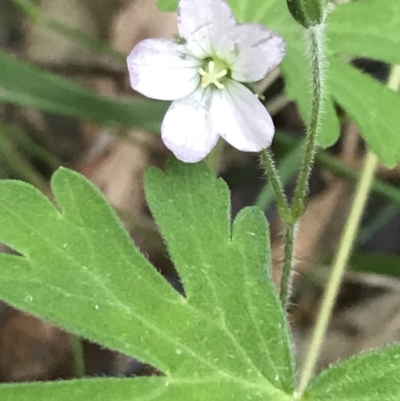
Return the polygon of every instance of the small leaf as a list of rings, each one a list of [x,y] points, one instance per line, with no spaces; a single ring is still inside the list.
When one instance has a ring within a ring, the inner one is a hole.
[[[323,372],[318,376],[312,380],[305,392],[303,399],[309,401],[398,401],[400,398],[400,345],[396,344],[381,350],[365,353],[333,366]]]
[[[288,401],[294,386],[293,372],[287,324],[273,287],[269,271],[268,229],[264,215],[259,209],[249,208],[239,213],[231,233],[229,192],[225,183],[216,179],[203,164],[187,165],[176,161],[170,164],[165,174],[152,169],[145,178],[150,207],[160,225],[173,259],[185,286],[186,298],[177,293],[136,249],[102,195],[81,175],[65,169],[58,170],[52,178],[52,187],[59,211],[38,191],[28,184],[16,181],[0,181],[0,240],[19,252],[22,256],[0,254],[0,299],[62,327],[71,332],[149,363],[163,372],[166,378],[154,383],[163,389],[147,395],[153,399],[209,399],[216,397],[220,400],[243,399]],[[7,401],[21,400],[9,392]],[[103,394],[95,394],[91,400],[103,400]]]

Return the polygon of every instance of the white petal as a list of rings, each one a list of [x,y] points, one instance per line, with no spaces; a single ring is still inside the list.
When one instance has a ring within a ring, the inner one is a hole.
[[[181,0],[178,9],[178,25],[179,33],[187,42],[187,47],[190,53],[200,58],[204,58],[208,56],[217,56],[223,59],[225,52],[233,50],[234,42],[232,35],[233,29],[236,25],[236,21],[231,9],[226,0]]]
[[[161,130],[164,143],[175,155],[179,159],[184,162],[193,163],[197,162],[204,158],[212,149],[216,144],[219,138],[217,134],[213,132],[209,112],[213,93],[211,89],[200,89],[183,99],[177,100],[172,103],[164,119]]]
[[[260,80],[266,76],[268,72],[274,68],[280,63],[284,56],[286,51],[286,47],[282,38],[276,33],[261,25],[255,24],[244,24],[235,26],[235,38],[237,45],[236,52],[232,53],[229,61],[232,73],[232,78],[238,81],[245,82],[255,82]]]
[[[270,146],[272,141],[275,129],[271,118],[268,112],[253,93],[240,83],[230,80],[226,85],[224,89],[214,92],[211,111],[213,127],[215,131],[234,147],[241,151],[258,152]]]
[[[200,68],[200,62],[192,57],[183,53],[184,47],[170,40],[164,39],[147,39],[140,42],[132,51],[127,59],[131,85],[133,89],[150,98],[162,100],[173,100],[185,97],[192,92],[199,86],[200,80],[199,70]]]

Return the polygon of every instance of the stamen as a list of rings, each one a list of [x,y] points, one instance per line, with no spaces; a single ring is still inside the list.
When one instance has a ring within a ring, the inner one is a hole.
[[[215,86],[219,89],[223,89],[224,88],[224,84],[223,84],[218,81],[214,81],[216,82],[213,82]]]
[[[221,78],[227,75],[228,74],[228,70],[225,69],[223,70],[216,75],[217,78]]]
[[[199,73],[202,77],[201,80],[201,87],[204,88],[208,87],[210,84],[214,84],[218,89],[223,89],[224,85],[219,81],[219,79],[224,77],[228,74],[228,70],[227,69],[219,70],[216,67],[216,63],[212,60],[211,59],[206,67],[206,70],[202,68],[200,68]]]

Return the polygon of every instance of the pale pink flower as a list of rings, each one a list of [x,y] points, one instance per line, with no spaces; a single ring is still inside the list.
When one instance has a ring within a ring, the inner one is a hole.
[[[270,115],[254,93],[243,84],[259,81],[270,71],[280,63],[285,53],[285,44],[280,36],[261,25],[255,24],[238,24],[226,0],[180,0],[178,11],[178,25],[179,37],[176,41],[164,39],[146,39],[139,43],[128,57],[128,63],[131,85],[135,90],[150,98],[173,101],[163,121],[161,133],[164,143],[180,160],[193,163],[202,159],[214,148],[220,136],[240,151],[257,152],[270,146],[274,133],[274,126]]]

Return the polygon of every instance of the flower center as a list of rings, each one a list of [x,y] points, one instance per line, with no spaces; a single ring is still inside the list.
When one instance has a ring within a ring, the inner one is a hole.
[[[207,88],[210,84],[214,84],[217,89],[223,89],[224,87],[223,83],[221,83],[221,79],[228,75],[229,72],[225,63],[219,60],[210,60],[206,62],[204,67],[199,70],[201,77],[201,88]]]

